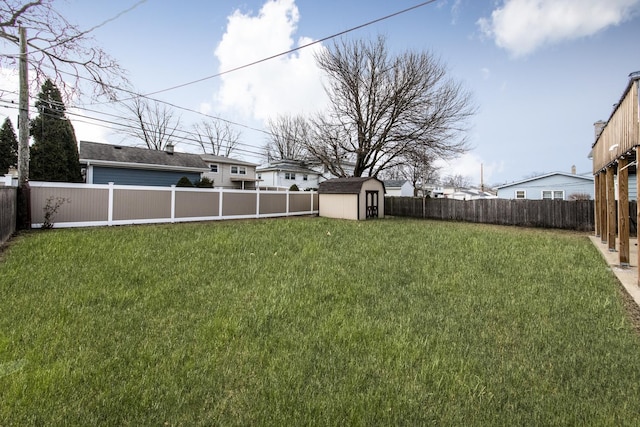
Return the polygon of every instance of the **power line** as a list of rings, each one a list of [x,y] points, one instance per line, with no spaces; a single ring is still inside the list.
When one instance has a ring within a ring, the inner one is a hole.
[[[136,130],[140,130],[135,121],[129,118],[119,116],[107,113],[97,112],[98,114],[102,114],[119,119],[124,119],[125,123],[85,115],[66,110],[65,115],[75,117],[74,121],[101,127],[126,134],[131,136],[135,136],[127,129]],[[177,143],[198,148],[204,150],[198,138],[200,135],[195,132],[180,128],[174,130],[179,134],[174,134],[172,138]],[[234,144],[252,148],[251,150],[235,146],[232,152],[241,152],[253,156],[261,156],[262,154],[258,147],[238,141]],[[29,105],[30,111],[36,113],[50,117],[60,117],[40,110],[34,105]],[[4,107],[17,110],[18,106],[13,102],[0,98],[0,103],[8,104]],[[227,139],[221,139],[221,141],[229,143],[234,141]],[[150,125],[152,123],[146,122],[142,124]],[[56,104],[56,101],[51,102]]]
[[[253,66],[303,49],[343,35],[365,27],[416,9],[435,2],[437,0],[429,0],[413,6],[367,22],[337,33],[330,35],[309,43],[256,61],[227,70],[186,83],[181,84],[164,89],[148,93],[142,96],[149,96],[173,90],[208,80]]]
[[[110,85],[106,85],[107,87],[127,93],[133,97],[118,100],[121,102],[139,97],[145,98],[155,102],[163,103],[177,109],[200,115],[209,118],[221,121],[250,130],[262,133],[268,136],[273,136],[273,133],[247,125],[204,113],[188,108],[179,106],[170,102],[150,97],[153,95],[173,90],[208,80],[253,66],[281,56],[287,55],[294,52],[337,37],[408,12],[433,3],[437,0],[428,0],[407,8],[364,23],[314,41],[278,54],[274,55],[231,69],[209,76],[179,85],[145,94],[140,94],[130,90]],[[117,16],[99,25],[101,26],[134,8],[147,0],[142,0],[130,8],[122,12]],[[101,103],[91,103],[85,105],[100,105],[114,103],[112,101]],[[81,76],[74,76],[82,79],[91,81],[91,79]],[[76,108],[86,109],[86,106],[76,106]],[[70,73],[62,71],[63,74],[73,75]]]

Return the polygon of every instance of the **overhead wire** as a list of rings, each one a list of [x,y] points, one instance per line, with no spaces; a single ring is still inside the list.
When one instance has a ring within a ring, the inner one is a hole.
[[[121,87],[105,84],[106,87],[130,94],[132,97],[119,100],[121,102],[139,97],[170,106],[174,108],[203,116],[209,118],[222,121],[243,128],[262,133],[268,136],[274,136],[271,132],[209,114],[189,108],[180,106],[170,102],[150,97],[153,95],[170,91],[195,84],[227,74],[251,67],[259,64],[309,47],[371,25],[411,11],[435,2],[437,0],[429,0],[401,10],[330,35],[311,42],[277,54],[266,57],[261,59],[208,76],[164,89],[142,94]],[[85,34],[103,26],[135,8],[147,0],[140,0],[131,7],[106,20],[82,33]],[[72,106],[69,108],[87,109],[86,105],[95,105],[112,104],[114,101],[102,103],[92,103],[81,106]],[[116,125],[123,126],[118,122],[113,122],[88,116],[84,116],[86,118]],[[72,75],[81,79],[92,81],[92,79],[67,72],[63,70],[57,70],[63,74]],[[92,110],[94,112],[120,118],[126,118]],[[241,150],[256,155],[260,155],[263,153],[253,152],[246,150]],[[77,114],[69,112],[70,115],[82,116]],[[254,148],[252,145],[247,144],[242,144]],[[179,131],[189,134],[187,131],[181,130]]]
[[[208,76],[178,85],[144,94],[137,93],[133,91],[116,86],[106,85],[109,88],[122,91],[134,96],[117,101],[121,102],[139,97],[145,98],[153,101],[163,103],[172,107],[211,118],[224,121],[234,125],[271,135],[269,132],[243,124],[235,122],[219,117],[213,116],[188,108],[179,106],[172,103],[155,98],[151,98],[151,95],[155,95],[191,85],[250,67],[309,47],[314,45],[349,33],[374,24],[428,5],[433,3],[438,0],[428,0],[393,13],[377,18],[311,42],[277,54],[273,55],[227,70]],[[113,103],[114,101],[100,103],[91,103],[86,105],[100,105]],[[136,7],[146,0],[142,0],[128,10],[121,12],[122,14]],[[117,16],[99,25],[101,26],[112,20],[117,18]],[[87,80],[92,80],[82,76],[77,76]]]
[[[323,42],[346,34],[365,27],[391,18],[433,3],[438,0],[428,0],[413,6],[364,23],[325,37],[319,39],[283,52],[276,54],[236,67],[208,76],[185,83],[173,86],[168,88],[147,93],[142,96],[148,96],[166,92],[191,85],[215,78],[253,66],[279,57],[287,55]]]
[[[132,135],[132,132],[126,129],[137,130],[141,129],[133,119],[125,118],[125,122],[119,121],[108,120],[76,113],[72,111],[66,110],[65,115],[74,117],[74,121],[110,129],[116,132],[125,134]],[[199,135],[195,132],[180,128],[176,128],[178,134],[174,134],[172,138],[176,144],[181,144],[194,147],[204,151],[199,139],[197,139]],[[253,156],[259,156],[263,153],[259,151],[251,150],[236,146],[238,145],[256,149],[256,147],[243,143],[237,142],[232,151],[247,154]],[[0,103],[4,103],[6,108],[18,110],[18,106],[14,102],[0,98]],[[29,105],[30,112],[35,112],[51,117],[58,117],[45,111],[41,111],[34,105]],[[122,119],[122,117],[107,113],[98,113]],[[220,141],[228,143],[235,142],[221,137]],[[147,121],[142,123],[148,126],[152,124]],[[207,145],[205,140],[205,146]]]

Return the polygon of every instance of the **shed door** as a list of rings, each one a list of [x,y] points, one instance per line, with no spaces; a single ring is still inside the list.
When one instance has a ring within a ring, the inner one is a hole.
[[[366,191],[366,218],[378,218],[378,191]]]

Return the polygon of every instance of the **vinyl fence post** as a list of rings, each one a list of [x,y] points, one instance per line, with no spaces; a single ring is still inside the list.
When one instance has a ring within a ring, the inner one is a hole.
[[[290,199],[290,191],[288,190],[286,190],[286,216],[289,216],[290,202],[289,197]]]
[[[219,191],[219,215],[222,219],[223,213],[223,194],[224,192],[222,188],[220,188]]]
[[[259,187],[256,187],[256,218],[260,218],[260,194]]]
[[[108,183],[109,188],[108,193],[108,218],[107,223],[108,227],[113,225],[113,221],[114,199],[114,185],[113,181]]]
[[[176,196],[176,185],[171,185],[171,219],[170,217],[171,223],[175,223],[175,216]]]

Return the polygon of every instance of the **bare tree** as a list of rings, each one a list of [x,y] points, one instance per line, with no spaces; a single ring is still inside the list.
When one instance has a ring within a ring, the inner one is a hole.
[[[174,139],[176,132],[180,127],[180,118],[175,116],[173,110],[165,104],[146,98],[136,97],[123,104],[130,116],[128,126],[125,127],[122,133],[132,136],[143,141],[148,148],[154,150],[165,150],[168,145],[177,145]]]
[[[459,174],[453,174],[455,175],[450,175],[444,178],[443,178],[442,182],[443,186],[452,187],[455,189],[466,188],[471,187],[471,180],[469,177]]]
[[[278,160],[303,160],[307,154],[305,148],[309,139],[309,123],[301,116],[294,116],[282,115],[273,119],[269,119],[267,126],[269,134],[268,141],[263,148],[263,154],[267,161]]]
[[[205,154],[212,154],[218,156],[230,156],[237,147],[240,139],[241,133],[233,128],[229,123],[219,120],[209,120],[203,119],[202,121],[193,125],[194,130],[199,143]]]
[[[384,177],[390,179],[398,179],[410,181],[414,189],[414,196],[417,196],[420,188],[426,184],[438,181],[440,168],[434,164],[434,160],[430,153],[421,151],[411,151],[404,156],[404,161],[392,168],[386,170],[382,172]]]
[[[39,87],[48,77],[62,88],[81,93],[85,80],[92,81],[95,94],[105,94],[114,100],[115,96],[114,86],[119,86],[127,83],[123,71],[116,61],[95,45],[89,34],[93,29],[83,30],[67,21],[53,6],[53,0],[1,0],[0,5],[0,42],[18,47],[20,42],[19,27],[28,29],[27,45],[29,52],[28,60],[33,73],[31,73],[34,87]],[[14,54],[3,48],[0,57],[0,66],[15,67],[18,59],[17,50]]]
[[[329,168],[346,157],[355,162],[354,176],[368,175],[375,176],[382,171],[402,163],[407,153],[416,150],[427,152],[433,159],[453,157],[469,150],[466,135],[468,121],[475,113],[470,94],[463,89],[461,85],[448,78],[446,69],[432,54],[424,52],[418,53],[408,52],[395,56],[390,55],[386,47],[384,37],[379,37],[374,41],[341,41],[316,56],[317,65],[328,75],[329,81],[326,90],[331,102],[329,111],[313,119],[314,135],[308,146],[309,151]]]

